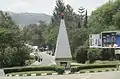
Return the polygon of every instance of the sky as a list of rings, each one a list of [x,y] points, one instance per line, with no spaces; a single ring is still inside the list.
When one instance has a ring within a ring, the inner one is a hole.
[[[9,11],[19,13],[29,12],[36,13],[43,13],[47,14],[52,15],[53,11],[55,6],[56,0],[1,0],[0,5],[0,10],[7,11]],[[62,0],[66,3],[64,4],[70,4],[73,8],[76,13],[78,9],[78,8],[82,6],[87,9],[89,14],[98,7],[108,1],[109,0]]]

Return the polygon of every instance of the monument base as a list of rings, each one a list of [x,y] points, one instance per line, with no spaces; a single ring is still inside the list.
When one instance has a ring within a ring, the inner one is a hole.
[[[0,69],[0,76],[5,76],[4,70],[2,69]]]
[[[56,58],[55,61],[57,66],[63,66],[67,69],[70,69],[71,67],[72,58]]]

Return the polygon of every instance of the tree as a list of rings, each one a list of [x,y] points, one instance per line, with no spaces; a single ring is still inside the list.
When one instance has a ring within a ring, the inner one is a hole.
[[[9,15],[8,13],[0,11],[0,28],[4,28],[13,29],[18,29],[18,28],[17,24],[16,26],[12,19]]]
[[[29,50],[25,45],[25,43],[22,37],[20,29],[19,30],[18,26],[16,26],[12,20],[12,19],[7,13],[3,13],[1,10],[0,17],[1,15],[0,20],[1,20],[0,23],[1,21],[0,26],[1,24],[0,29],[0,58],[1,56],[0,61],[0,67],[8,67],[19,66],[23,66],[25,63],[25,61],[28,57],[30,52]]]
[[[60,22],[61,14],[61,12],[64,12],[65,8],[64,2],[61,0],[57,0],[56,3],[55,9],[53,13],[52,22],[52,24],[57,24],[57,26]]]
[[[56,41],[57,41],[58,31],[58,29],[59,31],[58,26],[48,25],[50,26],[46,27],[43,33],[44,38],[45,42],[49,47],[49,50],[55,49]]]
[[[87,9],[85,13],[84,23],[84,27],[87,28],[88,20]]]
[[[93,11],[91,16],[90,16],[88,24],[89,26],[90,27],[95,29],[90,29],[94,31],[94,33],[100,32],[99,33],[102,31],[105,31],[109,29],[110,30],[118,30],[119,28],[119,10],[120,0],[118,0],[108,3],[105,4],[100,7],[94,11]]]
[[[114,15],[113,16],[114,26],[116,26],[119,30],[120,28],[120,12],[118,12]]]
[[[81,28],[77,29],[78,28],[71,30],[69,34],[70,45],[71,47],[72,54],[74,57],[75,51],[79,46],[85,46],[85,43],[89,35],[88,36],[89,33],[87,29],[85,28]]]
[[[84,9],[86,8],[80,7],[78,11],[80,13],[79,18],[80,16],[78,24],[78,28],[84,27],[87,28],[88,19],[87,10]]]
[[[39,46],[40,47],[43,43],[44,45],[44,37],[42,33],[43,33],[44,29],[44,27],[45,29],[47,25],[46,25],[43,23],[39,24],[41,25],[31,24],[25,27],[24,28],[22,31],[22,35],[25,37],[23,37],[25,41],[26,39],[26,42],[30,44],[35,46]]]

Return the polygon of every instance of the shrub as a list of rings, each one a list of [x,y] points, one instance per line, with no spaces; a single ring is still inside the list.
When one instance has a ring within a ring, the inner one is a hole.
[[[47,73],[47,75],[52,75],[52,73]]]
[[[80,71],[80,73],[85,73],[85,71]]]
[[[102,70],[98,70],[98,72],[102,72]]]
[[[36,67],[32,66],[30,67],[23,67],[9,68],[5,68],[4,70],[5,74],[17,72],[21,72],[30,71],[55,71],[59,73],[59,74],[63,74],[64,72],[64,68],[62,67],[51,66],[41,67]]]
[[[41,74],[42,73],[37,73],[36,76],[40,76]]]
[[[56,66],[55,71],[59,73],[57,74],[62,74],[66,71],[63,70],[65,70],[64,67],[57,67]]]
[[[71,73],[74,73],[78,71],[77,66],[73,66],[71,69]]]
[[[99,65],[91,64],[93,65],[87,65],[78,67],[78,70],[87,69],[88,69],[101,68],[109,68],[116,67],[116,65],[114,64],[99,64],[101,65],[97,64]]]
[[[31,64],[35,62],[35,60],[26,60],[25,63],[26,66],[30,66]]]
[[[96,71],[92,71],[91,69],[90,73],[94,73]]]
[[[94,49],[90,48],[89,50],[88,48],[88,52],[87,57],[89,61],[89,63],[94,63],[96,59],[97,60],[100,59],[100,50],[98,49]]]
[[[88,65],[83,65],[75,67],[74,65],[71,69],[71,71],[72,73],[80,71],[80,70],[89,69],[102,68],[111,68],[116,67],[116,64],[92,64]]]
[[[76,57],[77,63],[85,63],[87,60],[87,48],[83,47],[79,47],[75,50],[76,54]]]
[[[115,59],[115,55],[114,51],[115,53],[114,49],[102,49],[100,53],[102,54],[100,54],[101,56],[101,60],[111,60]]]

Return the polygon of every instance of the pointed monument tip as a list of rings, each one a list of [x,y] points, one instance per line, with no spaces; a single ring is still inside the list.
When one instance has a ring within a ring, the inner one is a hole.
[[[64,13],[62,11],[61,15],[61,19],[64,19]]]

